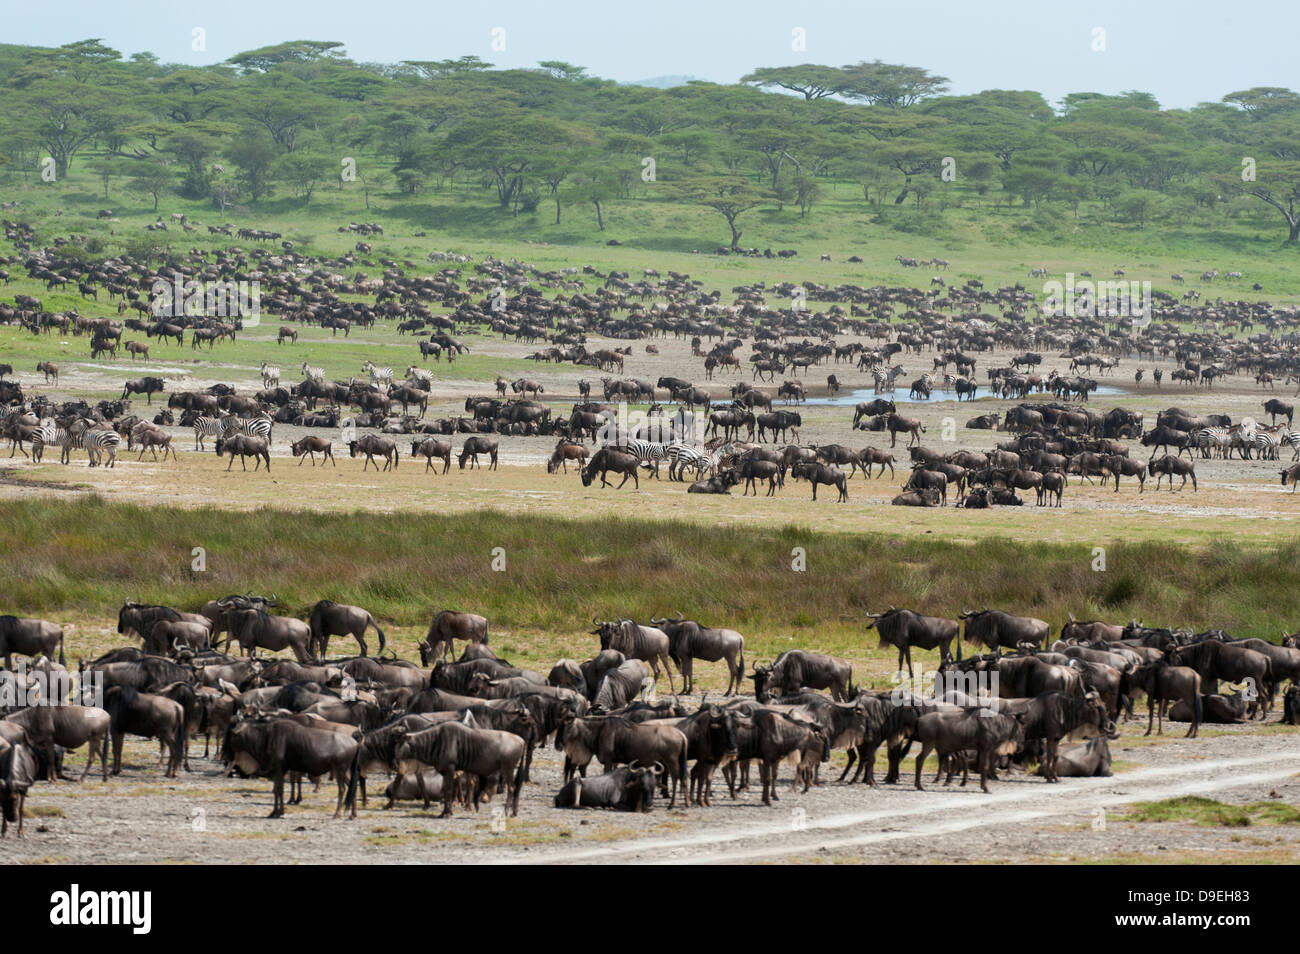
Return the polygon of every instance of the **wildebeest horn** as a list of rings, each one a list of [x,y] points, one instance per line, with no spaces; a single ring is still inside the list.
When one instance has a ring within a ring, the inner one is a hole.
[[[684,615],[679,609],[678,614],[678,621],[684,620]]]
[[[656,774],[660,775],[664,774],[665,769],[662,763],[658,761],[653,763],[653,767]]]
[[[593,617],[593,625],[599,626],[600,622],[597,618]]]

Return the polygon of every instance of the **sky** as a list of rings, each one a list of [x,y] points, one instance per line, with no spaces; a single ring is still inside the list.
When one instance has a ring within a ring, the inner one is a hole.
[[[1154,94],[1164,107],[1185,108],[1254,86],[1300,87],[1300,71],[1291,46],[1300,17],[1296,0],[1254,0],[1247,7],[1215,0],[1095,2],[1052,0],[919,0],[913,4],[841,0],[723,2],[719,0],[494,0],[490,3],[398,2],[391,0],[225,0],[221,2],[74,0],[45,3],[0,0],[0,42],[53,46],[94,36],[126,54],[150,50],[163,61],[196,65],[220,62],[235,53],[293,39],[342,41],[353,60],[385,62],[477,56],[499,67],[531,68],[540,60],[562,60],[586,67],[591,74],[623,82],[677,74],[729,84],[755,67],[813,62],[837,66],[872,59],[917,66],[948,77],[954,95],[995,88],[1038,90],[1054,105],[1068,92],[1116,93],[1136,88]]]

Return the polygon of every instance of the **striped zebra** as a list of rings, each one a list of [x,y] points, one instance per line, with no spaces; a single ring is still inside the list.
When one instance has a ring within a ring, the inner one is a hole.
[[[1280,448],[1287,436],[1288,432],[1285,425],[1279,425],[1274,428],[1261,427],[1255,431],[1251,440],[1251,444],[1257,452],[1258,460],[1280,460]]]
[[[659,478],[659,464],[668,459],[666,444],[637,439],[628,439],[622,447],[629,453],[638,457],[641,464],[652,467],[653,476]]]
[[[706,473],[715,473],[721,463],[728,459],[734,460],[736,453],[734,445],[729,443],[711,450],[675,441],[665,447],[665,455],[670,462],[669,471],[669,479],[684,480],[684,471],[689,468],[696,472],[697,478]]]
[[[270,388],[279,385],[281,370],[279,367],[271,367],[263,360],[261,367],[261,375],[264,388]]]
[[[1286,430],[1281,437],[1281,442],[1286,444],[1291,447],[1294,451],[1293,461],[1300,461],[1300,431],[1296,431]]]
[[[323,367],[310,366],[305,360],[302,365],[302,372],[305,378],[322,383],[325,381],[325,371]]]
[[[113,430],[86,429],[81,436],[81,445],[87,452],[90,459],[89,466],[94,467],[99,465],[102,461],[102,455],[107,454],[107,463],[103,465],[110,468],[115,466],[117,450],[121,441],[121,435]]]
[[[378,387],[392,384],[394,379],[394,370],[390,367],[378,367],[368,360],[364,362],[362,370],[369,373],[371,385]]]
[[[193,421],[193,426],[195,437],[195,451],[203,451],[203,442],[208,437],[219,439],[224,436],[225,428],[223,419],[200,416]]]
[[[264,415],[256,418],[229,416],[221,419],[223,430],[222,437],[227,437],[239,434],[255,437],[262,437],[270,446],[273,420],[269,417]]]
[[[1230,455],[1232,443],[1232,436],[1231,429],[1227,427],[1215,426],[1199,429],[1195,435],[1194,442],[1205,458],[1215,457],[1224,458]]]
[[[73,437],[52,418],[44,418],[30,439],[32,450],[31,456],[33,461],[39,462],[43,459],[44,447],[49,446],[57,446],[61,448],[60,463],[69,463],[71,448],[80,446],[78,441]]]

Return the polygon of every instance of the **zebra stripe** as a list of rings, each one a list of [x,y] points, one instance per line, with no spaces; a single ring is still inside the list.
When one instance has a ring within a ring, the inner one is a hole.
[[[657,474],[659,464],[668,459],[666,447],[663,443],[634,439],[629,439],[624,443],[624,448],[628,453],[638,457],[641,464],[652,465]]]
[[[393,384],[394,372],[391,367],[378,367],[368,360],[363,365],[363,370],[369,373],[371,384],[378,387],[381,383]]]
[[[195,451],[203,450],[203,442],[205,438],[210,437],[219,439],[225,434],[225,426],[222,419],[206,417],[201,416],[195,419],[192,426],[195,434]]]
[[[311,380],[318,381],[323,383],[325,380],[325,371],[322,367],[310,366],[304,361],[302,367],[302,372],[305,377]]]
[[[120,445],[121,437],[115,430],[87,430],[81,437],[82,446],[87,450],[91,467],[98,466],[101,462],[101,455],[106,452],[108,456],[106,467],[115,467],[117,449]]]

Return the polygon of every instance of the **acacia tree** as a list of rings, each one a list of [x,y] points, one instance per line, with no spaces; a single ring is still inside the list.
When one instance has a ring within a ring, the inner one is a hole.
[[[754,187],[748,180],[737,176],[718,176],[685,181],[677,189],[683,200],[711,209],[724,217],[731,231],[730,249],[737,250],[742,233],[737,224],[737,220],[741,215],[763,203],[772,199],[771,193]]]

